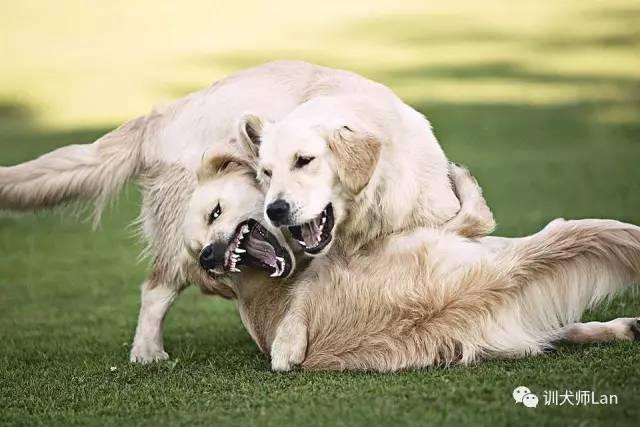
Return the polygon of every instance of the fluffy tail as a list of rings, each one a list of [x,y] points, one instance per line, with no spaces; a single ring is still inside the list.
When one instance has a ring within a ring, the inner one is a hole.
[[[130,179],[138,174],[142,166],[142,144],[148,117],[142,117],[126,123],[91,144],[65,146],[44,155],[34,160],[10,167],[0,167],[0,210],[37,210],[75,201],[95,201],[95,220],[98,221],[103,208],[110,198]]]
[[[458,234],[462,236],[471,238],[485,236],[491,234],[494,230],[496,225],[493,214],[486,202],[483,196],[482,190],[474,176],[470,173],[468,169],[461,165],[449,163],[449,174],[453,189],[460,202],[461,208],[457,215],[448,222],[444,224],[443,228]]]

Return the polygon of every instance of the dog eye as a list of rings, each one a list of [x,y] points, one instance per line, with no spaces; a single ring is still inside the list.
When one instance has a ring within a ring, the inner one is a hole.
[[[218,204],[211,212],[208,217],[208,224],[210,225],[221,215],[222,211],[219,202]]]
[[[301,156],[297,158],[295,165],[296,168],[301,168],[305,166],[315,159],[315,157],[310,157],[312,156],[307,157],[303,156]]]
[[[263,169],[263,171],[262,171],[265,176],[270,178],[272,174],[271,170]]]

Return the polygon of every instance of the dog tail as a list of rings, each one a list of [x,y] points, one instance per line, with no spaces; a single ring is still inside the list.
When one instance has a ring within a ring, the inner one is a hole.
[[[612,220],[587,219],[570,221],[556,220],[547,225],[541,232],[520,240],[502,256],[498,257],[497,263],[505,267],[506,276],[494,283],[501,283],[507,297],[485,327],[486,349],[489,353],[496,352],[502,356],[536,353],[551,347],[553,342],[562,338],[562,327],[579,320],[586,309],[630,285],[640,282],[640,227]]]
[[[461,209],[456,216],[444,224],[444,229],[450,231],[454,232],[465,237],[472,238],[484,236],[493,232],[496,225],[494,217],[483,195],[482,190],[477,181],[467,168],[461,165],[449,163],[449,175],[453,189],[460,202]]]
[[[142,147],[147,120],[146,116],[126,123],[90,144],[64,146],[33,160],[10,167],[0,167],[0,210],[37,210],[77,201],[93,201],[95,205],[94,222],[98,223],[103,208],[127,181],[138,175],[142,167]]]

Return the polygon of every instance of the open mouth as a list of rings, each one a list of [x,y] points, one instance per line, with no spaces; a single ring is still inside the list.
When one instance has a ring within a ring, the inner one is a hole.
[[[288,227],[292,235],[304,249],[304,251],[310,254],[318,254],[332,239],[332,232],[335,222],[332,205],[330,202],[318,217],[304,224]]]
[[[276,237],[265,228],[257,221],[252,219],[243,222],[238,225],[235,232],[228,245],[225,255],[224,270],[234,272],[239,272],[241,266],[245,265],[266,270],[271,273],[270,277],[286,277],[291,273],[292,267],[292,260],[288,250],[281,246]]]

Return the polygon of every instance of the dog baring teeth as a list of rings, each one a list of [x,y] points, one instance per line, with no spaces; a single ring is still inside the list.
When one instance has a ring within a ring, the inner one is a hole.
[[[254,219],[249,219],[237,227],[236,235],[231,239],[227,249],[225,267],[227,271],[236,272],[240,272],[239,265],[247,265],[258,268],[267,270],[271,277],[287,277],[292,269],[291,258],[287,250],[282,247],[275,236]]]
[[[225,269],[232,272],[242,272],[237,266],[243,261],[241,256],[247,251],[241,247],[246,234],[250,231],[248,225],[245,224],[239,227],[229,244],[225,256]]]
[[[294,238],[304,249],[307,253],[319,253],[332,239],[332,230],[334,226],[333,208],[330,203],[321,213],[318,217],[306,223],[296,226],[288,227]]]

